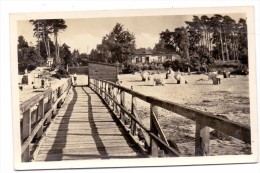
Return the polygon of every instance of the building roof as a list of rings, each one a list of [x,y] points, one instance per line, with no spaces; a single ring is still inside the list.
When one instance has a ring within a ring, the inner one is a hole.
[[[50,57],[47,57],[47,61],[53,61],[54,58]]]
[[[149,55],[153,54],[153,51],[151,49],[139,48],[140,49],[136,49],[135,54],[138,55]]]
[[[152,50],[152,49],[138,48],[140,49],[136,49],[135,54],[136,55],[169,55],[180,56],[180,55],[173,51],[161,52],[157,52]]]

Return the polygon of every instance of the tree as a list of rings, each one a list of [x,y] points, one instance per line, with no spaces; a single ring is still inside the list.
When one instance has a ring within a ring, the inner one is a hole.
[[[160,39],[159,43],[155,45],[155,50],[159,50],[165,52],[169,52],[167,51],[174,52],[172,51],[179,53],[183,59],[187,59],[189,62],[189,39],[187,30],[183,27],[179,27],[181,28],[174,28],[176,29],[172,32],[167,29],[166,30],[166,31],[160,33]]]
[[[79,56],[79,60],[81,65],[83,66],[87,66],[89,61],[89,55],[85,53],[81,53]]]
[[[99,45],[97,45],[97,47],[95,51],[91,51],[91,59],[95,59],[93,60],[98,61],[113,63],[117,62],[122,63],[126,62],[130,57],[134,55],[135,47],[135,36],[128,31],[125,31],[123,25],[118,23],[117,23],[110,33],[107,35],[102,39],[102,43]]]
[[[78,49],[74,49],[72,53],[72,58],[71,56],[72,62],[72,66],[79,66],[81,64],[80,59],[80,54]]]
[[[58,65],[60,64],[59,53],[59,47],[57,39],[58,37],[58,33],[62,30],[64,30],[68,27],[65,25],[65,21],[62,19],[44,19],[42,20],[30,20],[29,22],[33,24],[34,26],[33,32],[34,30],[34,36],[37,37],[38,41],[37,41],[39,46],[42,45],[38,42],[42,41],[46,50],[47,57],[49,57],[51,56],[50,43],[50,39],[49,35],[54,33],[55,54],[54,52],[55,57],[54,61],[56,65]],[[39,49],[40,51],[40,48]]]
[[[214,28],[215,42],[214,40],[215,44],[217,42],[220,42],[216,44],[220,45],[221,51],[221,56],[223,61],[225,61],[224,51],[223,38],[223,16],[221,15],[215,14],[217,15],[214,15],[211,19],[212,28]]]
[[[58,39],[58,34],[61,30],[65,30],[67,27],[67,25],[65,25],[65,21],[62,19],[53,19],[52,21],[51,19],[52,27],[52,32],[54,35],[55,51],[55,62],[56,64],[60,64],[59,50]]]
[[[18,49],[18,50],[24,48],[28,48],[29,47],[28,43],[21,34],[19,37],[18,35],[18,47],[17,45]]]
[[[30,46],[28,45],[27,40],[26,42],[23,36],[19,36],[18,39],[18,46],[17,44],[18,50],[18,69],[19,73],[25,72],[23,71],[26,69],[30,70],[29,71],[33,70],[38,66],[40,66],[44,63],[42,58],[37,52],[35,48],[36,47]]]
[[[47,57],[50,57],[51,53],[50,52],[50,47],[49,43],[50,37],[49,39],[49,34],[51,34],[51,24],[50,20],[32,20],[28,21],[33,25],[34,25],[34,30],[33,28],[34,34],[34,36],[37,37],[38,41],[37,39],[38,45],[40,45],[39,42],[43,40],[44,46],[46,50]]]
[[[238,31],[239,29],[238,36],[238,50],[240,50],[238,54],[239,54],[239,60],[244,64],[248,64],[248,44],[247,31],[247,27],[246,20],[244,19],[240,19],[238,23]]]
[[[48,56],[46,51],[44,42],[41,40],[37,42],[36,47],[37,52],[41,55],[42,58],[46,61]],[[55,47],[54,43],[50,40],[49,41],[49,50],[50,54],[49,57],[54,57],[55,55]]]
[[[65,66],[63,67],[66,68],[68,67],[66,66],[72,65],[72,61],[71,60],[72,55],[70,49],[70,48],[67,44],[63,43],[63,45],[59,48],[60,54],[59,52],[61,59],[61,65]]]
[[[189,53],[189,44],[190,44],[189,42],[188,33],[186,29],[187,28],[182,27],[180,28],[176,28],[175,31],[175,40],[178,40],[178,47],[180,51],[179,51],[182,58],[186,60],[187,60],[188,64],[190,60]]]

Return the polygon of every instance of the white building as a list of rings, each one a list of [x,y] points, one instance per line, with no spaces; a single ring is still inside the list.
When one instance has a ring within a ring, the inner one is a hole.
[[[162,63],[166,61],[173,61],[180,58],[180,55],[176,54],[175,52],[169,53],[162,53],[154,52],[150,49],[140,48],[141,49],[137,49],[133,58],[132,59],[131,63],[133,64],[140,63],[151,63],[153,62],[158,63]]]
[[[47,66],[50,67],[52,66],[54,60],[55,59],[51,57],[47,57]]]

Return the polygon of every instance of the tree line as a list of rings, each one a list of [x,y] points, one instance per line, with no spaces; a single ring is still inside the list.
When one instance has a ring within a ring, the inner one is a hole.
[[[18,52],[18,68],[19,73],[23,73],[25,69],[29,70],[29,71],[33,70],[38,66],[45,66],[47,62],[47,58],[54,58],[53,68],[65,68],[68,66],[72,66],[87,65],[87,59],[88,57],[86,53],[80,54],[78,50],[74,50],[71,53],[70,46],[65,43],[59,46],[58,39],[58,35],[61,31],[65,31],[67,27],[66,22],[62,19],[49,19],[47,20],[43,19],[41,20],[30,20],[29,22],[34,26],[33,31],[33,36],[37,38],[36,45],[29,44],[22,35],[18,36],[18,46],[17,44]],[[51,37],[53,36],[53,42]]]
[[[203,69],[207,71],[210,68],[218,66],[231,66],[237,68],[242,65],[243,67],[247,68],[248,64],[248,57],[247,28],[246,19],[240,18],[237,22],[229,16],[216,14],[211,17],[206,15],[198,16],[193,16],[192,21],[185,21],[186,26],[177,27],[172,32],[168,29],[159,33],[160,37],[159,42],[156,43],[152,51],[158,53],[165,53],[174,52],[180,55],[181,59],[174,63],[181,67],[184,71],[188,69],[199,70]],[[122,24],[117,23],[110,33],[103,37],[101,44],[97,45],[96,49],[91,50],[89,57],[91,60],[103,62],[124,64],[134,56],[136,48],[135,43],[135,36],[127,30],[125,30]],[[163,65],[175,65],[167,62]]]
[[[160,33],[160,38],[159,43],[156,44],[154,48],[157,51],[161,52],[174,51],[180,54],[185,63],[189,67],[194,67],[198,68],[203,67],[213,66],[216,64],[227,64],[231,62],[235,62],[243,64],[246,66],[248,65],[248,54],[247,31],[247,25],[245,19],[240,18],[238,22],[228,16],[224,16],[217,14],[211,17],[204,15],[200,17],[194,15],[192,21],[186,21],[187,27],[179,27],[172,31],[167,30]]]
[[[225,65],[234,62],[248,66],[247,27],[246,20],[241,18],[237,22],[229,16],[224,16],[216,14],[211,17],[205,15],[201,16],[193,16],[192,21],[185,21],[186,26],[177,27],[172,31],[167,29],[159,34],[160,38],[158,43],[156,43],[152,51],[159,53],[165,53],[174,52],[180,55],[181,59],[177,63],[183,66],[183,70],[190,68],[194,70],[204,68],[214,67],[218,64]],[[45,64],[48,57],[54,57],[54,67],[79,66],[83,66],[87,65],[88,61],[94,61],[127,65],[127,62],[135,55],[136,47],[134,34],[124,28],[123,24],[117,23],[111,31],[103,37],[101,43],[96,46],[89,54],[85,53],[81,53],[76,49],[71,52],[70,47],[65,43],[59,46],[58,39],[59,32],[66,30],[67,26],[63,19],[50,19],[46,20],[32,20],[28,21],[34,26],[33,32],[38,41],[35,46],[29,45],[23,37],[19,35],[18,42],[18,53],[19,69],[31,69]],[[50,39],[53,35],[53,41]]]

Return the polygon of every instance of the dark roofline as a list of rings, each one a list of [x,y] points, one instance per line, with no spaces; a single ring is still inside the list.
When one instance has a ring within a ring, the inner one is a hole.
[[[179,54],[175,53],[146,53],[148,54],[143,53],[141,54],[133,54],[136,55],[176,55],[181,56]]]
[[[89,61],[88,64],[90,63],[95,64],[105,65],[109,66],[113,66],[117,67],[117,65],[113,64],[106,63],[93,61]]]

